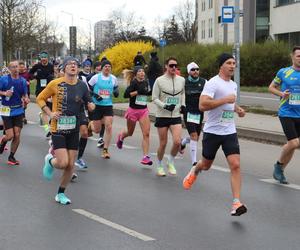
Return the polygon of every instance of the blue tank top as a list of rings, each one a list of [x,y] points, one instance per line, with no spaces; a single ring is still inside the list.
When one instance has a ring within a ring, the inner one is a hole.
[[[96,95],[97,94],[102,97],[102,100],[101,101],[97,101],[95,97],[93,97],[93,101],[96,105],[103,106],[112,106],[112,98],[114,86],[113,79],[111,75],[110,75],[108,79],[103,79],[101,72],[98,76],[98,80],[95,85],[93,89],[93,91]]]

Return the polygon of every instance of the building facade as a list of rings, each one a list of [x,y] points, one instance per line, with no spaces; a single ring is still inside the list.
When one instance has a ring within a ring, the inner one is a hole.
[[[96,51],[100,52],[102,51],[109,46],[115,32],[115,27],[114,23],[110,20],[104,20],[97,22],[94,27],[95,48]]]

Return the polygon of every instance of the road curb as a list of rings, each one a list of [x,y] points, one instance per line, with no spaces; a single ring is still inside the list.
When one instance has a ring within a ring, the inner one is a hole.
[[[249,140],[265,143],[271,144],[282,145],[286,143],[286,138],[283,133],[279,133],[275,132],[256,129],[244,127],[237,126],[237,132],[239,137],[242,138]],[[120,108],[113,108],[114,112],[114,115],[123,117],[125,115],[126,109]],[[153,114],[149,114],[150,121],[153,122],[155,121],[155,115]]]

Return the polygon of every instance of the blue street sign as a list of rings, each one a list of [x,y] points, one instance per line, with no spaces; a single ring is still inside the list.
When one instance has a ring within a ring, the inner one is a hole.
[[[234,7],[232,6],[223,6],[222,9],[222,15],[221,17],[222,23],[233,23],[234,21]]]
[[[160,46],[161,47],[165,47],[167,43],[167,41],[166,40],[162,38],[162,40],[161,38],[159,42]]]

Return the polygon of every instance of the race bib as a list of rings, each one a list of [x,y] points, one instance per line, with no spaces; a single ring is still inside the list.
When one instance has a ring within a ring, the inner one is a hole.
[[[41,87],[46,87],[47,83],[47,79],[40,79],[40,83]]]
[[[201,115],[199,114],[195,114],[188,112],[187,115],[187,122],[198,124],[200,124]]]
[[[147,105],[147,96],[143,95],[137,95],[136,97],[135,104],[140,105]]]
[[[98,94],[100,96],[104,99],[106,99],[110,98],[110,91],[108,90],[100,90]]]
[[[289,104],[292,105],[300,105],[300,93],[291,93],[289,96]]]
[[[166,100],[166,104],[170,104],[168,105],[172,104],[177,105],[179,104],[179,97],[167,97]]]
[[[57,129],[60,130],[71,130],[76,128],[76,116],[63,116],[59,117],[57,124]]]
[[[221,122],[226,123],[230,123],[234,122],[234,111],[225,110],[222,112],[221,121]]]
[[[10,111],[11,111],[10,107],[6,106],[1,106],[0,109],[0,115],[3,116],[10,116]]]

